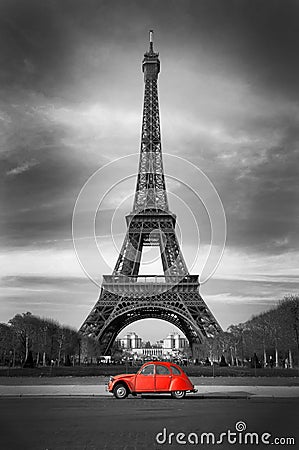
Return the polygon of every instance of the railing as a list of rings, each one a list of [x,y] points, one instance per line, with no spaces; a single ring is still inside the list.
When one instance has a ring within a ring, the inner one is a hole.
[[[161,275],[143,275],[137,276],[111,275],[104,275],[102,287],[110,292],[119,293],[123,292],[144,294],[149,293],[158,294],[169,290],[176,291],[185,291],[197,289],[199,285],[198,279],[198,275],[175,276]]]
[[[104,282],[111,283],[118,283],[116,284],[123,283],[127,284],[136,283],[147,283],[145,284],[151,283],[158,284],[156,283],[176,284],[180,283],[183,284],[187,283],[188,284],[192,283],[198,284],[198,275],[187,275],[183,276],[165,275],[140,275],[136,276],[114,275],[103,275]]]

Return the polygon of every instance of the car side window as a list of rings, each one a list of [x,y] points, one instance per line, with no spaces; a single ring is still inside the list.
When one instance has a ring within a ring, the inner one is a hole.
[[[153,375],[154,373],[154,365],[148,365],[144,367],[140,373],[143,375]]]
[[[173,366],[171,366],[172,372],[174,375],[181,375],[181,373],[177,367]]]
[[[170,370],[165,366],[161,365],[156,365],[156,374],[159,375],[168,375],[170,374]]]

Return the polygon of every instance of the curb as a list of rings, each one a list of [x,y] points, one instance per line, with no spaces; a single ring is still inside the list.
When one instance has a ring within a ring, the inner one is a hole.
[[[1,394],[0,399],[19,398],[78,398],[76,399],[83,398],[107,398],[114,399],[112,394],[107,395],[101,394],[96,395],[96,394],[65,394],[10,394],[4,395],[6,394]],[[228,395],[200,395],[202,396],[186,397],[185,400],[190,398],[197,399],[250,399],[255,396],[247,395],[234,395],[236,396]],[[159,395],[154,396],[148,395],[140,395],[140,398],[159,398]],[[172,397],[165,396],[161,398],[167,399]],[[279,398],[277,397],[270,397],[273,398]],[[271,398],[269,397],[263,397],[266,398]]]
[[[0,385],[0,398],[43,397],[47,398],[51,397],[78,398],[82,397],[89,398],[103,398],[112,397],[112,394],[107,391],[105,386],[91,385],[86,386],[74,385],[43,385],[21,386],[5,386]],[[199,399],[236,399],[269,398],[280,398],[299,399],[299,387],[282,387],[266,386],[262,387],[256,386],[235,386],[231,387],[215,386],[196,386],[198,393],[188,393],[186,399],[196,398]],[[145,393],[141,397],[153,397],[168,398],[167,392],[163,394]]]
[[[256,399],[260,400],[265,399],[281,399],[294,400],[299,398],[297,397],[289,397],[270,395],[239,394],[234,395],[230,394],[215,394],[211,393],[211,394],[194,395],[190,394],[186,396],[184,400],[196,399],[199,400],[212,400],[210,399],[219,400],[234,400],[238,399],[247,400],[252,400]],[[4,394],[0,394],[0,399],[23,398],[47,398],[45,399],[54,398],[73,398],[77,399],[84,398],[109,398],[114,400],[113,395],[109,393],[105,394],[102,393],[98,394],[46,394],[39,393],[17,394]],[[170,399],[172,397],[161,394],[141,394],[137,396],[140,398],[149,399],[157,398]]]

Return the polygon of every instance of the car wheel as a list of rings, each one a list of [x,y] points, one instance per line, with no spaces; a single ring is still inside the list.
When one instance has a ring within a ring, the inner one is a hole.
[[[127,397],[128,395],[128,391],[127,387],[123,384],[119,384],[114,387],[113,392],[114,396],[118,399],[123,399]]]
[[[177,391],[173,391],[171,394],[173,398],[180,399],[184,398],[186,394],[186,391],[178,390]]]

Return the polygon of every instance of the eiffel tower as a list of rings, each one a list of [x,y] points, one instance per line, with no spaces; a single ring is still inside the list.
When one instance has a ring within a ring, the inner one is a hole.
[[[153,31],[149,32],[149,49],[144,55],[142,66],[145,85],[139,169],[132,213],[126,216],[127,232],[112,275],[104,275],[99,299],[79,330],[84,335],[94,337],[99,341],[102,354],[109,354],[112,345],[120,331],[130,324],[141,319],[154,318],[165,320],[177,326],[184,334],[188,340],[193,353],[199,344],[207,337],[214,337],[221,329],[218,323],[199,293],[199,275],[190,275],[182,254],[175,231],[176,217],[169,209],[163,166],[161,140],[157,81],[160,70],[159,54],[153,50]],[[143,246],[159,246],[164,275],[160,276],[140,276],[139,271]]]

